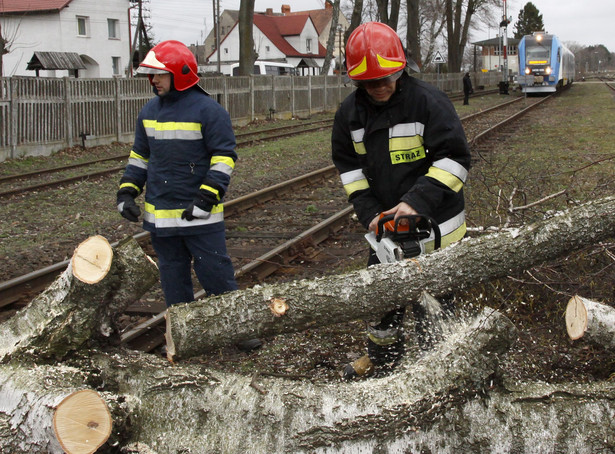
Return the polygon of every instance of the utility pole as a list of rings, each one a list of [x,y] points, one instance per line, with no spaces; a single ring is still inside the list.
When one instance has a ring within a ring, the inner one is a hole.
[[[214,23],[214,28],[216,44],[217,66],[217,72],[221,74],[221,68],[220,55],[221,57],[220,48],[220,5],[219,0],[212,0],[213,7]]]
[[[502,70],[503,76],[502,81],[500,84],[500,94],[508,94],[508,84],[509,86],[508,77],[508,69],[507,46],[507,27],[511,20],[507,16],[507,11],[506,0],[503,0],[503,18],[500,24],[502,40],[502,50],[501,54],[503,59],[503,65]]]

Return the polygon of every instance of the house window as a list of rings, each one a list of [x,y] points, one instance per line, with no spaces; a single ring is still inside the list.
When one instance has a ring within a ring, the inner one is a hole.
[[[112,57],[112,65],[113,75],[120,75],[120,70],[121,58],[119,57]]]
[[[229,52],[228,48],[224,48],[224,53],[226,54],[230,53]]]
[[[266,47],[266,52],[270,52],[270,46],[266,46],[265,49]]]
[[[107,19],[108,27],[108,35],[109,39],[119,39],[119,20],[115,19]]]
[[[306,53],[309,52],[311,52],[311,44],[312,40],[308,38],[307,40],[306,38]]]
[[[78,36],[88,36],[89,28],[89,17],[85,16],[77,16]]]

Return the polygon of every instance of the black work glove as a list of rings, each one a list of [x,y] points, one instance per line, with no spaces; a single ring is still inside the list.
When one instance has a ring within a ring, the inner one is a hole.
[[[135,195],[133,196],[130,189],[125,188],[119,190],[117,194],[117,208],[119,212],[123,217],[132,222],[137,222],[139,221],[138,217],[140,216],[141,212],[140,208],[136,205],[135,200]]]
[[[218,201],[215,195],[208,191],[200,189],[197,195],[194,199],[182,213],[181,218],[190,221],[196,218],[203,219],[207,219],[210,215],[213,206],[218,204]]]

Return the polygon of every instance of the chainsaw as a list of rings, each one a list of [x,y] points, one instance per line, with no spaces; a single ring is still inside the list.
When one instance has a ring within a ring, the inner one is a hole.
[[[391,263],[418,256],[425,252],[425,244],[432,235],[432,230],[434,237],[434,250],[439,249],[441,244],[441,236],[438,224],[430,217],[423,215],[404,215],[395,220],[392,213],[391,215],[381,216],[378,222],[377,233],[370,232],[364,236],[382,263]],[[400,226],[400,221],[404,219],[408,222]]]

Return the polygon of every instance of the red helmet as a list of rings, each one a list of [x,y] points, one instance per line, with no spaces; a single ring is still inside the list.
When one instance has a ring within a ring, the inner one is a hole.
[[[363,80],[378,79],[389,76],[404,69],[407,63],[406,55],[400,39],[395,31],[387,25],[379,22],[368,22],[357,27],[349,36],[346,46],[346,64],[348,76],[353,80]]]
[[[153,47],[148,53],[137,69],[138,73],[150,75],[150,82],[152,74],[158,74],[168,72],[174,75],[173,81],[175,89],[179,91],[183,91],[197,84],[199,80],[197,73],[197,62],[195,57],[191,51],[181,42],[174,40],[168,40],[160,43]]]

